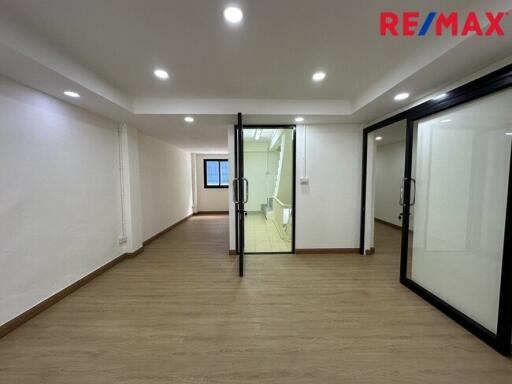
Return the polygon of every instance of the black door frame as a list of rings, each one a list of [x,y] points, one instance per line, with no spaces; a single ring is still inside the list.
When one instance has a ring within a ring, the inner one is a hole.
[[[291,242],[292,247],[290,252],[244,252],[248,255],[259,254],[294,254],[296,249],[296,210],[296,124],[249,124],[247,125],[242,125],[243,129],[292,129],[293,146],[292,151],[293,155],[292,166],[292,175],[293,179],[292,192],[292,197],[293,201],[292,206],[292,238]],[[239,253],[239,246],[238,241],[236,245],[237,254]],[[236,150],[235,153],[235,162],[237,161],[236,156]],[[237,144],[235,137],[235,149]],[[238,240],[239,235],[236,235],[236,239]],[[243,130],[242,132],[242,142],[243,140]]]
[[[244,201],[245,197],[244,182],[244,160],[243,156],[244,152],[243,145],[243,120],[242,113],[237,113],[237,123],[234,127],[234,147],[235,161],[233,186],[233,193],[235,209],[235,224],[236,246],[236,250],[239,260],[239,276],[244,277],[245,237],[244,227],[245,225],[245,214]]]
[[[412,159],[414,124],[417,120],[490,94],[494,93],[512,86],[512,64],[511,64],[448,92],[446,97],[440,100],[430,100],[409,109],[368,127],[363,130],[361,204],[360,239],[360,254],[365,255],[364,235],[365,231],[365,220],[368,134],[376,130],[401,120],[407,119],[404,182],[404,202],[403,211],[400,271],[400,283],[407,287],[503,355],[510,356],[512,351],[511,343],[512,329],[512,147],[511,151],[511,163],[509,173],[504,243],[500,287],[497,333],[492,333],[481,325],[435,295],[407,277],[408,244],[410,205],[411,185]]]

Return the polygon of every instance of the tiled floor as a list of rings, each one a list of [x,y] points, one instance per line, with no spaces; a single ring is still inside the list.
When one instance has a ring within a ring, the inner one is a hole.
[[[245,252],[291,252],[291,241],[286,241],[281,238],[274,223],[270,220],[266,220],[265,216],[261,213],[257,212],[251,212],[247,214],[245,221]]]

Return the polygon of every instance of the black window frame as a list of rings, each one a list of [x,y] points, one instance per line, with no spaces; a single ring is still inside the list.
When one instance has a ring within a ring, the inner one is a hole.
[[[205,189],[219,189],[228,188],[229,186],[229,180],[227,185],[221,185],[221,165],[220,163],[224,162],[228,164],[228,170],[229,168],[229,164],[228,159],[223,159],[209,158],[207,159],[203,159],[203,177],[204,185],[203,185]],[[218,162],[219,168],[218,166],[219,172],[219,184],[217,185],[208,185],[207,180],[207,163],[209,162]]]

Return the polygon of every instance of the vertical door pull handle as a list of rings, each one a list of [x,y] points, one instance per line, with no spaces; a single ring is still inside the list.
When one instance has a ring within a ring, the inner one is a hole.
[[[246,178],[242,178],[242,179],[245,184],[244,193],[245,191],[245,197],[243,203],[244,204],[246,204],[248,202],[249,198],[249,183],[247,179]]]
[[[405,178],[401,180],[400,185],[399,205],[402,206],[404,206],[404,184]]]
[[[239,203],[238,198],[238,187],[237,189],[238,183],[238,179],[234,178],[232,181],[233,196],[233,200],[235,204],[237,204]]]
[[[416,201],[416,180],[413,178],[411,178],[412,185],[414,188],[412,195],[412,202],[410,202],[410,206],[414,206]]]

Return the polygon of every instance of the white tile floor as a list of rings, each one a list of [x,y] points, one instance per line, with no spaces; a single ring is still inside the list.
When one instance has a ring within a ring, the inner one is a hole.
[[[247,214],[245,221],[245,252],[291,252],[291,241],[286,241],[281,238],[275,225],[272,221],[266,219],[262,213],[255,212],[251,212]]]

